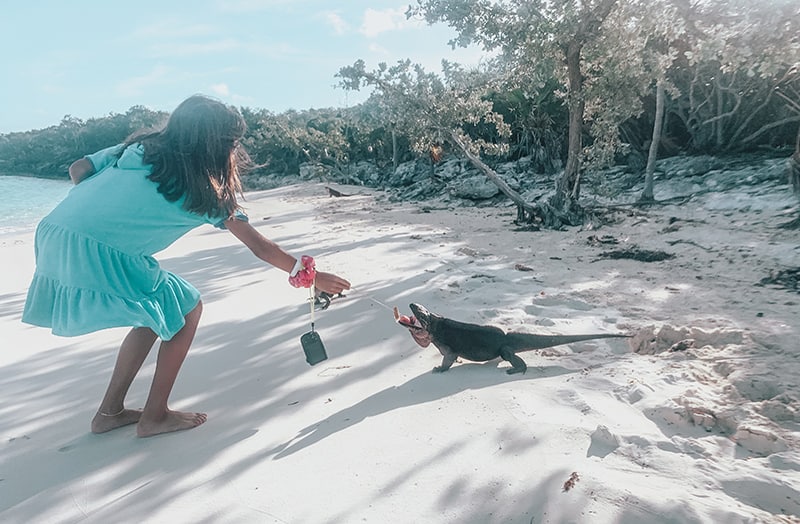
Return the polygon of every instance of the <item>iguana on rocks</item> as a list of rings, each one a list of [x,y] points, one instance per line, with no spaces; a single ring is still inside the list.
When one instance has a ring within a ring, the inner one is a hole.
[[[411,302],[410,307],[414,317],[401,316],[395,310],[395,317],[398,323],[407,328],[418,345],[424,348],[433,343],[443,356],[442,364],[432,369],[435,373],[447,371],[459,357],[472,361],[483,362],[499,358],[508,361],[513,367],[507,371],[508,374],[525,373],[528,365],[515,353],[522,351],[536,350],[591,339],[628,337],[632,335],[620,334],[550,335],[543,335],[509,332],[505,332],[498,327],[459,322],[430,312],[422,305]]]

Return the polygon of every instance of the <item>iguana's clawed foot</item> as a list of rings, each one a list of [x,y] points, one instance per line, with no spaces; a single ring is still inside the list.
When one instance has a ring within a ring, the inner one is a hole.
[[[507,370],[506,369],[506,373],[510,375],[520,373],[525,374],[527,369],[528,368],[511,368]]]
[[[442,373],[446,371],[450,368],[445,368],[441,366],[437,366],[432,369],[432,373]]]

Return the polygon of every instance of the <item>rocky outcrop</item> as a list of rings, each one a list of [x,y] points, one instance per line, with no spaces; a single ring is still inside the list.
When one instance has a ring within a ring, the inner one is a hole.
[[[489,205],[507,201],[497,186],[466,159],[450,155],[432,167],[429,159],[422,159],[401,163],[393,173],[390,165],[383,166],[364,161],[337,168],[329,165],[314,163],[302,164],[297,174],[255,172],[244,178],[245,190],[263,190],[308,181],[357,185],[385,190],[391,200],[437,200],[466,205]],[[787,158],[770,155],[747,154],[726,158],[705,155],[668,157],[658,161],[655,174],[655,196],[657,200],[712,191],[719,191],[742,185],[754,186],[768,182],[785,183]],[[583,174],[583,195],[613,201],[634,200],[627,197],[620,199],[620,193],[641,191],[644,181],[644,171],[624,165]],[[529,158],[523,158],[515,161],[498,163],[490,166],[506,184],[531,203],[552,191],[558,174],[546,174],[535,172],[532,168],[535,163]],[[659,180],[671,180],[670,190],[664,191],[659,188]]]

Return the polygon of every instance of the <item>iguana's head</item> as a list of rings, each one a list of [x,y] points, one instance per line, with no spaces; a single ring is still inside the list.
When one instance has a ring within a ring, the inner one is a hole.
[[[419,346],[426,348],[431,344],[432,340],[430,331],[432,315],[424,306],[412,302],[409,306],[419,326],[420,327],[409,327],[410,333]]]

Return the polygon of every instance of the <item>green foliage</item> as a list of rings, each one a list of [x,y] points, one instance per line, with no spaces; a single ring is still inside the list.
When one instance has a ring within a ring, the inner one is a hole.
[[[406,59],[370,69],[361,60],[340,70],[337,78],[344,89],[374,89],[367,101],[354,107],[293,111],[276,114],[263,109],[241,108],[249,128],[245,143],[261,172],[296,174],[304,162],[319,165],[331,173],[344,172],[349,163],[368,161],[382,168],[416,157],[427,157],[433,145],[456,146],[505,159],[531,158],[536,171],[578,174],[583,169],[608,164],[629,148],[646,149],[653,130],[656,83],[665,87],[664,143],[672,143],[670,154],[679,151],[711,153],[793,145],[800,119],[800,2],[789,0],[754,2],[750,0],[574,0],[417,0],[407,13],[430,22],[444,22],[457,30],[451,46],[477,44],[491,53],[478,69],[443,61],[441,73],[430,72]],[[67,115],[59,124],[40,130],[0,135],[0,173],[55,177],[65,176],[68,165],[77,158],[119,142],[134,131],[160,124],[167,114],[136,105],[126,112],[84,121]],[[577,190],[579,176],[562,186]]]
[[[357,160],[369,161],[380,167],[386,167],[392,163],[394,152],[394,143],[398,149],[398,161],[402,162],[414,159],[414,153],[411,148],[411,144],[407,135],[398,132],[397,120],[392,118],[393,111],[387,106],[382,96],[376,94],[371,96],[363,103],[351,110],[352,127],[358,134],[359,140],[354,139],[353,158]]]
[[[133,132],[160,124],[167,117],[166,113],[152,111],[141,106],[133,106],[124,115],[112,114],[106,117],[89,119],[85,122],[69,115],[65,116],[59,125],[38,130],[0,135],[0,174],[7,174],[53,178],[66,177],[69,165],[77,159],[104,148],[120,143]]]
[[[800,4],[794,0],[773,0],[762,2],[715,0],[688,2],[681,0],[608,0],[551,2],[544,0],[418,0],[408,13],[431,22],[444,22],[458,31],[451,46],[476,44],[497,53],[496,66],[508,90],[520,89],[528,95],[545,89],[561,97],[571,110],[582,108],[583,139],[589,138],[580,157],[595,166],[607,163],[628,146],[619,135],[619,128],[642,114],[644,99],[652,102],[656,81],[663,81],[669,97],[667,128],[676,129],[676,123],[688,139],[683,145],[693,151],[715,152],[789,143],[798,122],[797,110],[787,115],[787,108],[796,108],[800,94]],[[580,53],[579,84],[571,85],[567,60],[563,58],[576,48]]]
[[[381,121],[408,139],[412,150],[419,156],[427,156],[433,147],[453,142],[452,133],[457,133],[465,139],[465,144],[472,151],[497,155],[507,152],[507,144],[503,141],[511,132],[501,115],[493,110],[492,102],[486,98],[490,85],[487,74],[476,69],[466,69],[456,64],[443,61],[442,66],[443,72],[442,76],[426,71],[420,64],[412,64],[410,60],[403,60],[392,66],[382,63],[374,70],[368,71],[364,62],[358,59],[352,66],[342,67],[337,75],[342,86],[347,89],[358,89],[368,86],[376,88],[369,101],[382,113]]]
[[[567,126],[567,112],[565,106],[555,97],[554,81],[551,81],[551,89],[541,89],[538,95],[530,95],[520,88],[504,91],[497,91],[490,94],[488,98],[492,101],[494,111],[502,115],[504,120],[509,125],[511,134],[509,140],[509,159],[514,160],[524,157],[530,157],[532,170],[541,173],[553,173],[561,169],[566,151],[565,130]]]
[[[256,112],[247,109],[245,113],[249,128],[244,144],[257,164],[270,171],[291,174],[298,174],[300,164],[307,162],[327,162],[331,164],[348,162],[348,149],[343,131],[344,125],[342,117],[335,113],[323,110],[305,111],[290,111],[277,115],[263,110]]]
[[[458,36],[451,45],[480,44],[484,49],[500,53],[495,61],[496,69],[510,87],[537,94],[553,79],[558,83],[554,93],[562,97],[570,113],[566,167],[556,186],[563,202],[568,195],[574,199],[579,193],[579,177],[584,127],[594,120],[595,149],[602,152],[595,157],[603,162],[615,149],[618,124],[638,109],[624,102],[610,105],[607,90],[589,89],[613,80],[601,59],[615,56],[603,48],[603,26],[616,4],[616,0],[550,2],[545,0],[512,0],[506,1],[472,0],[418,0],[417,5],[409,10],[409,16],[423,16],[429,23],[444,22],[456,29]]]
[[[689,138],[687,145],[691,150],[706,152],[744,150],[763,145],[789,144],[800,121],[800,113],[791,110],[800,98],[800,4],[794,0],[775,0],[759,2],[711,0],[686,7],[681,13],[690,29],[675,63],[669,72],[671,81],[680,89],[681,95],[669,107],[669,114],[677,119]]]

